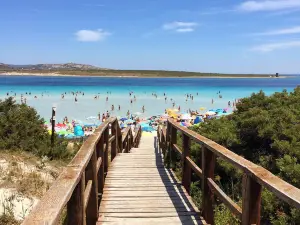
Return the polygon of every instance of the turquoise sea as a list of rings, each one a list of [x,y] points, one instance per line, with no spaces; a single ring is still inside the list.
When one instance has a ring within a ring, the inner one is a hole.
[[[289,76],[286,78],[238,78],[231,79],[225,78],[133,78],[117,77],[113,78],[109,77],[63,77],[15,76],[0,76],[0,98],[3,99],[7,97],[7,93],[12,97],[16,92],[16,100],[20,102],[22,93],[27,100],[27,104],[35,108],[42,117],[49,121],[52,106],[57,106],[57,119],[61,121],[64,116],[68,116],[71,119],[75,119],[84,121],[88,117],[95,116],[99,113],[110,111],[112,115],[125,116],[128,110],[132,113],[141,112],[144,105],[145,107],[145,113],[141,115],[145,117],[153,115],[162,114],[166,108],[172,108],[174,101],[176,109],[180,106],[182,112],[186,112],[189,109],[199,111],[200,106],[208,109],[215,108],[228,108],[228,102],[233,100],[252,95],[250,94],[262,90],[268,95],[286,89],[290,91],[300,84],[300,76]],[[71,92],[78,92],[84,92],[84,95],[80,94],[77,95],[77,103]],[[186,100],[186,94],[191,94],[195,98]],[[60,99],[62,93],[66,93],[64,99]],[[94,99],[94,95],[99,95],[100,99]],[[115,110],[111,111],[111,105],[115,105]],[[168,98],[165,102],[164,92]],[[121,110],[117,111],[119,105],[121,106]],[[223,98],[219,98],[219,91]],[[134,96],[136,96],[136,101],[134,101]],[[131,97],[128,93],[132,92]],[[211,103],[214,98],[214,104]],[[153,94],[157,94],[156,98]],[[133,103],[129,102],[133,99]]]

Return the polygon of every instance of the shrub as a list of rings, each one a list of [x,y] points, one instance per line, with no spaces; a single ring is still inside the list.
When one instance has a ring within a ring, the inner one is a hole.
[[[5,101],[0,100],[0,150],[5,150],[24,151],[31,152],[38,156],[46,156],[51,159],[68,159],[73,155],[66,150],[67,142],[63,139],[56,136],[54,145],[52,148],[49,134],[44,126],[44,120],[37,114],[36,110],[24,104],[18,104],[11,98],[4,100]]]

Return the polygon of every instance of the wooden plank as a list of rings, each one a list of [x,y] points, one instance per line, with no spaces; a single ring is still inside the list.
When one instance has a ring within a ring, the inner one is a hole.
[[[177,197],[182,196],[180,195],[184,193],[183,192],[171,191],[146,191],[134,191],[136,192],[128,191],[108,191],[104,192],[104,195],[108,197],[146,197],[151,196],[155,197],[165,196],[170,197],[172,196]]]
[[[117,137],[117,130],[118,122],[117,120],[115,121],[111,124],[111,132],[112,136],[109,140],[109,143],[111,143],[111,160],[112,162],[117,154],[117,140],[116,135]]]
[[[246,174],[244,174],[243,176],[243,180],[242,205],[243,210],[242,208],[243,213],[242,218],[242,225],[249,225],[253,224],[260,225],[260,221],[261,201],[261,195],[262,189],[261,185],[254,180]]]
[[[100,208],[100,212],[101,212],[106,209],[141,209],[139,208],[148,209],[148,208],[150,209],[162,211],[163,210],[162,208],[176,209],[180,209],[180,210],[184,209],[188,211],[192,211],[194,210],[190,208],[183,205],[184,204],[179,204],[177,205],[172,203],[172,202],[167,203],[163,201],[160,207],[159,203],[157,204],[150,203],[146,205],[145,205],[143,201],[141,206],[141,203],[134,203],[132,201],[130,205],[130,202],[126,202],[126,204],[120,203],[119,201],[119,204],[103,204]]]
[[[209,150],[205,147],[203,147],[202,150],[202,164],[203,168],[202,169],[203,173],[202,182],[202,193],[206,194],[203,194],[202,207],[203,216],[206,221],[210,224],[214,224],[214,213],[213,202],[214,198],[213,193],[210,189],[208,185],[208,181],[207,179],[209,178],[213,179],[214,177],[215,159],[215,155]]]
[[[100,209],[100,213],[104,214],[109,213],[160,213],[179,212],[194,212],[191,210],[187,209],[183,207],[179,208],[171,207],[173,208],[162,208],[164,209],[158,208],[145,208],[141,207],[137,208],[109,208],[105,207],[107,208]]]
[[[191,167],[191,169],[195,172],[198,177],[202,178],[203,176],[202,170],[194,163],[190,157],[186,157],[187,162],[188,162]]]
[[[99,170],[101,166],[102,162],[102,158],[98,158],[97,161],[97,165],[96,172],[98,173]]]
[[[116,224],[121,225],[119,224],[126,225],[153,225],[153,224],[157,225],[157,224],[162,225],[171,224],[169,225],[176,224],[192,225],[207,224],[196,217],[192,216],[188,216],[174,217],[166,217],[168,216],[161,218],[162,217],[154,218],[125,218],[107,217],[101,216],[98,221],[99,221],[99,225],[102,224],[110,224],[114,225]],[[104,223],[107,222],[109,223]]]
[[[98,157],[101,158],[101,162],[100,167],[98,171],[98,191],[99,193],[103,193],[104,183],[104,151],[104,136],[102,135],[99,142],[98,143],[96,147],[98,152]],[[98,166],[98,163],[97,164]]]
[[[190,194],[191,176],[191,167],[186,158],[190,156],[190,140],[188,136],[184,134],[182,134],[182,139],[183,147],[182,145],[183,150],[182,159],[181,158],[182,166],[182,183],[186,190],[188,194]]]
[[[85,177],[86,175],[86,183],[88,184],[89,181],[92,180],[91,186],[92,184],[89,200],[87,201],[86,210],[86,221],[87,225],[92,225],[97,221],[98,209],[98,182],[97,177],[98,179],[97,172],[97,159],[96,150],[95,150],[87,167],[86,170]]]
[[[150,187],[148,186],[155,187],[171,187],[175,185],[181,186],[180,185],[182,184],[178,183],[167,183],[165,184],[161,182],[159,183],[134,183],[136,184],[130,183],[120,182],[118,183],[111,183],[104,186],[107,187],[126,187],[124,186],[131,187]]]
[[[166,191],[177,190],[183,191],[183,189],[181,187],[179,188],[173,186],[169,187],[163,187],[165,186],[159,187],[154,187],[150,186],[138,187],[135,188],[134,186],[130,187],[126,187],[126,186],[124,187],[106,187],[105,186],[104,191],[123,191],[121,190],[128,191],[157,191],[162,190]]]
[[[83,173],[83,177],[82,177],[80,182],[76,187],[67,205],[67,213],[68,217],[67,222],[68,225],[77,224],[86,224],[85,219],[84,199],[85,181],[85,177]],[[46,219],[44,219],[44,222],[46,223],[49,221]]]
[[[142,213],[101,213],[104,217],[108,217],[125,218],[150,218],[159,217],[157,218],[166,217],[172,217],[189,216],[198,216],[198,213],[196,212],[156,212],[150,213],[152,212],[146,213],[140,212]]]
[[[180,148],[177,144],[173,144],[173,148],[177,154],[178,153],[180,155],[182,155],[182,152]]]
[[[170,162],[170,168],[174,168],[175,165],[172,164],[175,163],[175,158],[176,156],[174,150],[173,152],[173,147],[174,143],[176,146],[177,140],[177,130],[174,126],[170,127],[170,144],[169,148],[170,160],[169,158]]]
[[[299,189],[284,181],[267,170],[245,159],[222,146],[216,143],[211,140],[200,135],[186,128],[181,126],[172,120],[168,120],[168,127],[175,127],[183,132],[199,144],[203,145],[215,154],[223,159],[228,162],[232,164],[237,168],[242,170],[249,175],[264,187],[273,193],[279,198],[291,205],[299,209],[300,209],[300,189]]]
[[[220,199],[231,211],[233,213],[241,220],[242,220],[242,209],[233,201],[223,192],[221,188],[219,188],[217,184],[210,178],[208,178],[208,184],[210,188],[213,192],[213,193],[217,195]]]
[[[84,193],[84,210],[86,210],[90,196],[92,188],[92,180],[89,180],[86,186]]]

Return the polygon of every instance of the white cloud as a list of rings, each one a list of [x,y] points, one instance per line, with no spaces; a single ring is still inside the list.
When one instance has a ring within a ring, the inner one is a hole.
[[[179,28],[175,31],[180,33],[193,32],[194,30],[194,28]]]
[[[237,9],[240,11],[254,12],[257,11],[274,11],[290,9],[300,8],[300,0],[255,0],[252,1],[246,1],[237,6]]]
[[[176,22],[168,23],[167,23],[163,25],[163,29],[168,30],[172,30],[181,33],[189,32],[193,32],[198,24],[194,22],[184,22],[174,21]]]
[[[290,42],[285,42],[273,43],[265,44],[256,46],[251,49],[252,51],[265,52],[270,52],[276,50],[280,50],[287,49],[291,48],[300,47],[300,41],[288,41]]]
[[[77,40],[83,42],[95,42],[104,40],[105,38],[111,34],[111,33],[105,31],[101,29],[97,29],[99,30],[80,30],[77,32],[75,34]]]
[[[274,30],[261,33],[254,34],[257,35],[265,36],[274,35],[283,35],[292,34],[296,34],[300,33],[300,26],[296,26],[294,27],[283,29]]]

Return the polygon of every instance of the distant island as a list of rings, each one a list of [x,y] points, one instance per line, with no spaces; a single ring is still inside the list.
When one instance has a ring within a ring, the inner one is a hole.
[[[233,74],[211,73],[194,72],[184,71],[178,71],[156,70],[126,70],[110,69],[84,64],[71,63],[59,64],[47,64],[25,65],[16,65],[0,63],[0,75],[21,75],[52,76],[90,76],[113,77],[185,77],[204,78],[208,77],[225,78],[258,78],[275,77],[279,77],[279,74]]]

